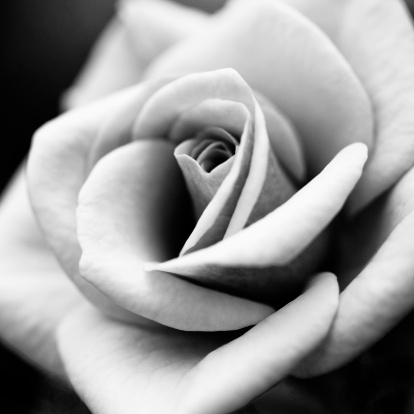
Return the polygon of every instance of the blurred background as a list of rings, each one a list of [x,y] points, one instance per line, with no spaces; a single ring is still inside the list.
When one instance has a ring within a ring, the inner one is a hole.
[[[27,152],[33,132],[43,123],[57,114],[60,94],[70,85],[85,58],[92,43],[112,13],[114,0],[52,0],[46,1],[2,0],[0,8],[0,48],[2,92],[2,127],[4,147],[0,154],[0,187],[4,186],[13,171]]]
[[[2,149],[0,153],[0,191],[4,188],[14,171],[24,158],[28,150],[33,132],[41,125],[58,114],[60,95],[70,85],[85,59],[92,44],[113,12],[115,0],[2,0],[0,4],[0,68],[2,111]],[[41,374],[0,345],[0,412],[15,414],[40,414],[83,413],[88,411],[63,391],[51,386]],[[407,370],[404,390],[406,396],[407,387],[412,390],[414,366],[407,364],[407,360],[400,360],[401,368]],[[198,5],[204,2],[204,7],[210,11],[216,9],[223,0],[180,0],[184,4]],[[391,410],[398,414],[404,411],[402,407],[396,411],[395,398],[402,403],[403,397],[394,395]],[[409,7],[413,10],[414,0],[406,0]],[[394,339],[402,328],[402,326],[393,333]],[[394,375],[401,380],[401,369]],[[374,389],[369,392],[374,396],[379,393]],[[369,365],[371,357],[365,358]],[[387,368],[387,378],[391,371]],[[373,371],[371,379],[377,374]]]

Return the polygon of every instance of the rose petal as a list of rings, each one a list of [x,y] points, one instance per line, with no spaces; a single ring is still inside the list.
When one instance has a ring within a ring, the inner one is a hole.
[[[256,92],[255,96],[265,117],[266,125],[272,150],[277,156],[285,170],[297,184],[303,184],[306,178],[307,170],[304,153],[301,144],[301,140],[291,122],[275,105],[270,103],[268,99]]]
[[[93,170],[81,192],[78,211],[78,233],[83,252],[81,263],[82,275],[116,303],[135,313],[170,326],[185,330],[219,330],[236,329],[257,323],[273,311],[270,307],[200,287],[163,273],[145,273],[142,268],[143,262],[149,258],[167,257],[175,252],[168,248],[168,239],[172,239],[170,245],[181,242],[179,234],[171,229],[171,225],[178,224],[178,231],[183,224],[176,206],[181,197],[176,193],[184,189],[180,171],[173,156],[173,146],[165,141],[155,140],[151,141],[138,141],[118,149],[102,159]]]
[[[181,77],[176,80],[171,82],[162,88],[150,98],[141,111],[133,127],[133,135],[134,139],[139,139],[151,137],[167,137],[178,117],[188,109],[207,99],[218,99],[234,101],[245,105],[252,115],[254,112],[254,105],[253,94],[250,88],[240,75],[234,69],[222,69],[203,73],[196,73]]]
[[[131,317],[127,312],[116,306],[106,297],[79,275],[79,261],[81,254],[76,232],[76,218],[75,214],[78,201],[78,193],[84,182],[88,169],[88,155],[98,130],[105,119],[119,106],[135,107],[135,102],[140,102],[141,94],[145,94],[147,89],[153,87],[153,82],[143,86],[139,86],[92,105],[70,112],[43,126],[36,134],[33,142],[28,164],[28,178],[31,200],[37,218],[47,241],[53,250],[64,269],[80,289],[91,301],[112,314],[127,319]]]
[[[207,247],[240,230],[261,218],[287,200],[294,193],[294,188],[279,166],[276,158],[271,151],[263,114],[255,100],[254,102],[255,109],[254,114],[255,120],[254,125],[246,129],[240,140],[241,143],[235,156],[235,160],[228,175],[210,203],[204,211],[191,235],[186,242],[180,254],[186,254]]]
[[[414,264],[414,245],[412,236],[414,227],[414,170],[411,170],[386,197],[374,204],[362,214],[350,225],[349,234],[345,240],[345,247],[342,251],[342,262],[339,267],[341,273],[345,272],[345,288],[341,294],[338,315],[328,338],[323,347],[309,358],[307,362],[297,374],[301,376],[314,376],[338,368],[354,358],[381,338],[414,308],[414,284],[413,280]],[[349,276],[353,279],[350,284]]]
[[[100,159],[110,152],[121,146],[131,142],[132,138],[132,129],[137,116],[150,97],[158,90],[171,81],[171,78],[162,78],[137,86],[137,91],[132,98],[121,100],[108,114],[106,118],[102,119],[101,124],[97,126],[97,131],[87,155],[87,173],[91,170]]]
[[[322,32],[293,9],[271,0],[246,1],[234,1],[216,17],[211,19],[205,31],[178,44],[165,53],[150,66],[146,75],[147,77],[174,72],[190,72],[229,67],[235,68],[252,88],[264,94],[291,119],[302,138],[311,175],[318,173],[340,149],[353,142],[361,141],[371,145],[373,125],[370,102],[359,81],[348,64]]]
[[[170,130],[169,134],[169,138],[176,142],[180,142],[186,138],[190,138],[196,134],[201,128],[213,125],[223,128],[235,136],[241,136],[244,126],[246,115],[246,109],[241,103],[219,99],[207,99],[188,109],[181,114]],[[277,108],[261,95],[256,92],[255,95],[265,116],[266,124],[272,149],[289,175],[298,183],[302,183],[306,175],[306,165],[299,137],[290,122]]]
[[[197,104],[192,106],[180,115],[171,128],[168,134],[170,140],[174,142],[181,142],[187,139],[194,137],[198,132],[204,128],[213,126],[221,128],[227,131],[234,136],[241,136],[248,113],[246,106],[239,102],[231,101],[220,98],[214,99],[206,99],[201,101]]]
[[[332,39],[353,67],[368,92],[373,104],[376,121],[376,142],[363,176],[352,197],[352,209],[358,211],[391,186],[414,164],[414,142],[412,138],[414,131],[414,79],[412,75],[414,68],[414,33],[411,19],[403,1],[350,0],[339,2],[333,2],[329,0],[284,0],[295,7],[315,21]]]
[[[414,228],[414,214],[410,214],[404,221],[397,226],[387,241],[357,278],[341,293],[338,314],[329,337],[320,350],[308,360],[304,367],[298,372],[298,376],[314,376],[338,368],[352,359],[374,343],[399,322],[414,306],[413,258],[414,252],[413,234]]]
[[[65,374],[55,341],[55,331],[62,318],[81,302],[82,298],[73,286],[66,278],[58,264],[46,245],[34,219],[28,198],[22,167],[2,197],[0,212],[0,335],[1,341],[21,356],[39,368],[53,374],[64,378]]]
[[[211,276],[218,277],[218,267],[222,266],[233,267],[256,267],[279,266],[288,263],[300,253],[325,227],[340,210],[362,173],[362,169],[367,157],[366,145],[360,144],[354,144],[341,151],[325,169],[306,186],[280,207],[261,220],[240,232],[210,247],[163,263],[146,265],[146,270],[158,270],[175,273],[187,277],[197,277],[197,274],[207,275],[214,272]],[[270,232],[269,229],[278,229]]]
[[[214,351],[219,346],[231,339],[221,335],[185,333],[163,327],[150,328],[124,325],[104,318],[92,309],[83,309],[75,313],[62,325],[59,336],[60,349],[65,361],[65,365],[75,389],[86,402],[92,411],[98,414],[141,412],[158,414],[175,412],[186,413],[227,413],[243,405],[271,387],[284,376],[325,337],[336,311],[338,290],[333,276],[324,274],[318,277],[304,294],[282,310],[234,341]],[[276,389],[273,395],[280,395],[284,391]]]
[[[230,158],[210,172],[208,173],[202,169],[197,161],[185,153],[180,152],[185,150],[185,144],[191,144],[190,140],[188,140],[174,150],[174,154],[183,174],[186,184],[188,190],[192,199],[192,202],[196,220],[200,217],[207,206],[214,196],[224,180],[229,173],[234,161],[234,157]]]
[[[130,1],[126,0],[121,2],[118,7],[118,14],[107,27],[95,45],[87,62],[74,84],[63,97],[64,108],[73,108],[85,104],[119,90],[137,83],[143,71],[156,56],[173,44],[201,27],[208,18],[200,11],[180,6],[174,3],[160,0],[150,0]]]
[[[305,293],[239,338],[209,354],[199,365],[196,371],[186,374],[190,385],[185,391],[185,397],[177,412],[197,412],[201,414],[226,414],[242,407],[273,386],[291,371],[311,350],[316,348],[328,333],[337,310],[338,298],[338,287],[334,276],[330,274],[320,274],[313,280]]]
[[[254,133],[251,118],[249,117],[245,125],[245,129],[240,140],[240,145],[229,172],[223,181],[217,192],[204,211],[183,247],[180,254],[185,254],[191,251],[200,249],[213,244],[220,240],[224,237],[238,200],[248,175],[254,144]]]
[[[255,131],[254,136],[255,144],[253,151],[249,173],[226,232],[225,237],[228,237],[234,234],[253,223],[259,220],[285,202],[295,193],[296,189],[285,175],[271,149],[264,116],[259,106],[256,101],[255,110]]]

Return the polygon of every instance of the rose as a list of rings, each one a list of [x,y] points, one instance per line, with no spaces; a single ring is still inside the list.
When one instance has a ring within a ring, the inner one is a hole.
[[[352,131],[353,136],[359,136],[364,137],[369,136],[371,125],[369,113],[369,109],[367,105],[366,97],[362,89],[360,89],[358,81],[348,69],[349,68],[341,63],[330,63],[326,65],[332,72],[336,74],[335,76],[331,74],[330,78],[334,78],[341,73],[347,80],[342,82],[346,85],[347,93],[343,92],[343,96],[350,97],[349,99],[355,99],[352,104],[340,102],[346,107],[351,109],[348,114],[344,109],[339,110],[341,115],[345,113],[343,120],[339,119],[335,119],[335,135],[337,140],[335,145],[342,142],[341,136],[345,136],[348,137],[352,133],[347,129],[350,125],[357,130]],[[328,157],[329,151],[319,154],[321,157],[316,156],[316,154],[312,154],[312,146],[311,144],[315,138],[313,138],[317,135],[312,128],[312,124],[322,112],[325,118],[329,120],[327,127],[320,127],[321,131],[329,130],[330,123],[331,121],[329,117],[325,117],[326,113],[319,108],[314,110],[310,117],[308,115],[305,111],[301,111],[299,106],[292,103],[298,104],[296,101],[291,102],[285,98],[291,96],[285,91],[283,91],[283,87],[288,82],[283,82],[283,85],[280,95],[288,103],[280,102],[283,107],[282,107],[296,122],[300,131],[302,130],[306,136],[306,132],[310,138],[305,141],[305,145],[308,145],[307,152],[311,170],[317,171],[318,165],[324,164],[326,156]],[[206,67],[209,65],[208,61],[209,57],[208,53],[212,54],[212,58],[213,65],[221,66],[220,56],[217,56],[218,53],[216,48],[209,48],[208,44],[202,48],[209,53],[205,52],[203,58],[198,57],[195,59],[196,63],[192,62],[185,62],[186,57],[182,56],[182,52],[180,52],[180,48],[186,49],[186,55],[194,56],[194,53],[187,53],[188,49],[191,51],[192,45],[196,41],[197,35],[189,42],[189,47],[186,42],[181,46],[162,57],[155,63],[149,71],[153,73],[161,70],[157,68],[161,67],[168,68],[168,70],[181,70],[183,67],[177,66],[177,62],[184,65],[185,69],[191,68],[192,69],[197,69],[197,65],[201,66],[204,65],[203,59],[207,59]],[[256,13],[252,13],[249,7],[249,16],[246,17],[246,13],[244,11],[242,6],[238,7],[234,6],[227,11],[223,13],[224,17],[219,17],[213,23],[217,25],[219,30],[215,30],[215,33],[220,33],[220,27],[225,27],[225,30],[232,30],[236,35],[233,37],[229,36],[226,41],[228,44],[223,41],[223,47],[227,47],[231,46],[236,42],[235,39],[243,38],[244,32],[239,26],[243,27],[249,27],[249,24],[242,25],[243,19],[259,19],[264,18],[265,13],[263,11],[262,6],[258,6]],[[291,15],[289,9],[273,5],[271,6],[267,5],[273,10],[277,10],[280,15],[278,18],[280,22],[284,22],[283,18],[289,20],[289,28],[294,27],[294,23],[289,19],[295,20],[295,14]],[[332,56],[326,59],[332,59],[333,62],[337,59],[339,59],[339,54],[338,56],[332,47],[327,43],[322,46],[324,47],[319,46],[315,46],[315,52],[320,47],[321,53],[320,51],[321,56]],[[302,101],[306,102],[305,98],[309,93],[311,97],[314,95],[310,94],[315,91],[310,88],[310,93],[306,88],[306,74],[299,73],[299,75],[295,73],[289,73],[289,77],[294,80],[299,79],[304,83]],[[257,84],[258,88],[262,89],[270,83],[269,81],[262,81],[267,78],[263,76],[259,76],[255,81],[253,78],[253,84]],[[312,35],[306,32],[306,40],[312,44],[312,39],[319,39],[320,33],[316,32],[312,32],[313,27],[310,32]],[[109,289],[105,290],[105,294],[114,296],[116,295],[125,297],[125,294],[122,292],[114,294],[114,285],[111,284]],[[241,66],[244,74],[249,75],[253,70],[247,63],[245,66]],[[156,309],[144,315],[149,317],[154,318],[153,313],[161,314],[159,313],[159,305],[154,308]],[[203,315],[207,316],[208,322],[205,323],[211,325],[211,320],[217,320],[217,316],[214,316],[209,319],[208,312],[203,310]],[[158,317],[161,322],[177,326],[175,321],[168,321],[164,319],[164,316]],[[278,103],[278,96],[277,92],[280,92],[277,88],[280,86],[275,86],[275,91],[272,95],[273,99]],[[198,35],[201,40],[197,40],[201,42],[211,42],[210,36],[206,41],[204,34]],[[283,47],[278,49],[278,53],[282,53],[282,58],[278,59],[282,62],[284,62],[283,55]],[[329,103],[328,107],[331,105],[329,93],[328,92],[326,99]],[[231,29],[228,28],[231,26],[228,21],[234,21],[236,22]],[[178,317],[179,323],[182,323],[186,320],[182,317]],[[287,68],[299,66],[286,63]],[[277,30],[282,30],[284,24],[280,23]],[[181,325],[187,329],[195,329],[190,326]],[[317,78],[318,74],[322,78],[321,74],[316,73],[311,75]],[[360,121],[361,113],[363,120],[360,125],[356,120]],[[323,139],[329,133],[321,133]],[[145,311],[148,311],[149,305],[145,304]],[[284,76],[283,68],[279,70],[283,73],[278,76]],[[266,84],[260,88],[260,81]],[[303,125],[309,127],[309,131],[303,131],[306,129]],[[297,23],[300,28],[303,29],[301,23]],[[188,313],[182,305],[181,309],[184,309],[184,313]],[[323,98],[319,101],[325,104]],[[341,130],[341,125],[344,125],[344,130]],[[299,40],[301,39],[300,34],[297,34]],[[256,41],[251,43],[257,44],[261,44]],[[200,329],[201,324],[199,324],[196,328]],[[246,48],[248,48],[250,44],[246,43]],[[103,273],[101,268],[98,273]],[[222,313],[219,308],[215,308],[221,313]],[[249,315],[254,314],[249,310]],[[237,56],[234,58],[237,64]],[[142,308],[138,312],[143,313]],[[171,54],[176,57],[170,58]],[[311,86],[316,85],[309,82]],[[329,90],[336,90],[333,88],[329,88]],[[283,67],[283,63],[278,65]],[[349,90],[353,90],[355,92],[349,92]],[[42,158],[42,168],[44,164]],[[151,297],[156,298],[155,294]],[[237,15],[237,19],[233,17]],[[356,107],[358,111],[354,111]],[[358,128],[354,126],[358,124]],[[238,325],[234,325],[231,327],[235,327]],[[243,3],[238,2],[238,5]],[[105,280],[110,280],[110,277]],[[193,295],[194,299],[197,296]],[[355,120],[351,122],[352,118]],[[229,18],[230,15],[233,19]],[[300,18],[298,22],[301,22]],[[251,20],[247,20],[248,23]],[[270,68],[270,65],[266,66]],[[324,124],[318,124],[319,126]],[[228,56],[228,54],[223,56]],[[299,28],[298,32],[300,33]]]
[[[371,231],[380,230],[379,238],[371,237],[369,245],[373,251],[384,240],[388,239],[384,246],[380,251],[378,258],[387,259],[387,250],[392,250],[395,245],[399,250],[397,257],[408,258],[404,261],[406,268],[404,269],[400,267],[398,283],[394,283],[393,286],[387,286],[384,290],[384,284],[380,284],[377,292],[384,295],[386,303],[390,303],[385,307],[371,307],[371,310],[380,313],[374,318],[379,324],[379,328],[375,332],[363,330],[368,326],[372,325],[372,314],[366,311],[363,315],[361,326],[353,327],[346,326],[348,321],[355,322],[355,319],[347,319],[347,312],[352,311],[358,312],[361,307],[355,306],[346,306],[355,291],[355,286],[364,287],[364,280],[369,282],[375,271],[375,266],[370,264],[364,273],[365,278],[359,278],[359,283],[353,285],[353,289],[347,289],[347,295],[341,295],[346,298],[340,308],[340,318],[330,338],[327,349],[339,351],[349,354],[355,353],[355,347],[349,352],[349,341],[343,349],[331,338],[347,339],[341,336],[341,331],[349,333],[358,334],[353,345],[357,345],[357,351],[365,346],[398,320],[405,311],[411,306],[410,295],[406,288],[409,285],[404,280],[410,270],[410,262],[409,257],[410,247],[410,239],[406,239],[408,243],[401,243],[398,237],[409,233],[409,220],[404,220],[404,218],[411,210],[409,201],[410,187],[410,180],[408,175],[396,189],[393,196],[389,197],[387,204],[384,210],[377,210],[377,214],[373,221],[382,225],[367,226]],[[396,210],[394,207],[399,204],[401,199],[405,201],[406,210]],[[7,214],[2,215],[5,217],[17,217],[18,212],[9,209]],[[72,324],[72,335],[78,330],[80,321],[76,324]],[[399,221],[402,221],[393,234],[389,239],[388,235]],[[378,299],[378,295],[373,295],[369,296],[373,304]],[[367,333],[365,336],[365,341],[361,341],[361,333]],[[370,251],[365,256],[364,260],[370,257]],[[52,317],[49,311],[45,317]],[[382,274],[387,275],[386,271],[382,270]],[[20,252],[24,248],[20,244]],[[19,346],[22,347],[23,341],[21,341]],[[374,284],[370,286],[377,286],[379,283]],[[397,264],[397,260],[391,264]],[[355,294],[354,299],[359,297]],[[4,291],[9,293],[10,289]],[[52,315],[57,318],[59,315]],[[71,355],[73,360],[76,357]],[[331,346],[333,341],[335,346]],[[82,333],[86,335],[87,331]],[[359,292],[363,292],[362,288]],[[12,235],[16,233],[11,232]]]
[[[359,176],[364,157],[355,150],[338,157],[329,168],[285,206],[256,225],[210,248],[206,248],[232,233],[269,213],[292,194],[291,185],[272,156],[267,166],[262,157],[270,157],[262,112],[244,81],[232,70],[191,75],[172,81],[157,79],[146,83],[119,101],[119,109],[95,136],[89,131],[79,143],[73,132],[55,146],[48,141],[60,132],[40,131],[34,145],[29,162],[29,173],[33,203],[44,231],[62,263],[75,281],[80,279],[75,269],[80,259],[76,256],[67,260],[68,251],[78,253],[77,242],[62,241],[61,222],[74,214],[68,207],[52,213],[50,209],[57,194],[51,169],[62,168],[58,177],[65,177],[65,164],[73,162],[75,156],[66,154],[69,148],[76,149],[82,168],[77,167],[79,184],[83,180],[85,168],[92,171],[80,194],[76,229],[82,250],[81,275],[113,302],[132,312],[167,325],[186,330],[213,330],[236,329],[256,323],[272,312],[271,308],[193,285],[163,273],[146,274],[141,269],[144,260],[163,260],[171,258],[170,246],[165,243],[166,234],[172,232],[167,214],[174,214],[174,200],[165,189],[179,187],[181,183],[169,161],[172,157],[162,143],[140,143],[142,138],[168,136],[172,142],[193,136],[205,128],[204,121],[207,116],[214,127],[225,127],[237,135],[245,131],[231,170],[198,222],[184,249],[200,250],[157,268],[176,275],[225,286],[257,298],[281,296],[287,303],[286,284],[296,295],[303,284],[293,270],[290,280],[284,276],[279,284],[275,267],[291,262],[315,237],[339,210]],[[311,79],[324,76],[339,77],[347,87],[349,97],[336,120],[336,125],[352,124],[355,139],[370,139],[369,105],[363,90],[349,69],[336,61],[340,58],[332,52],[327,71],[324,65],[312,75]],[[296,180],[303,180],[304,170],[300,147],[289,125],[269,102],[263,108],[273,141],[282,164]],[[248,3],[238,2],[223,17],[247,27],[252,16],[255,24],[269,8],[281,31],[288,20],[314,48],[316,53],[332,47],[298,20],[292,23],[290,11],[267,3],[259,4],[252,15]],[[317,154],[305,152],[312,170],[316,171],[342,147],[350,142],[348,125],[334,143],[324,144],[325,149]],[[304,86],[304,97],[313,94],[317,87],[311,82],[305,83],[306,74],[301,70],[291,76],[295,83],[300,79]],[[58,183],[64,199],[76,197],[80,189]],[[303,128],[309,127],[308,140],[317,134],[310,124],[308,114],[296,116]],[[198,170],[192,170],[184,176],[193,188],[200,180],[199,176],[193,179]],[[119,146],[135,139],[139,142],[105,156]],[[320,104],[332,106],[333,96],[326,93]],[[330,122],[319,119],[319,130],[331,130]],[[269,238],[263,226],[281,229]],[[97,293],[83,283],[82,288],[90,296]],[[137,190],[135,177],[141,177],[143,190]],[[147,188],[161,188],[161,195],[153,191],[147,196]],[[157,206],[171,205],[168,212],[157,210]],[[278,103],[289,112],[291,103],[287,107],[279,98]],[[50,224],[51,213],[60,223]],[[267,193],[278,191],[277,201]],[[148,159],[147,164],[138,163],[134,159]],[[240,279],[243,269],[247,269],[240,284],[235,276]],[[279,92],[276,87],[271,96],[277,97]],[[324,134],[318,131],[318,138],[325,140]],[[357,125],[362,112],[365,120]],[[291,223],[303,222],[298,229]],[[277,57],[284,61],[282,49]],[[342,171],[348,162],[349,171]],[[321,107],[313,115],[317,118]],[[308,205],[304,212],[300,205]],[[201,199],[199,191],[194,198]],[[246,185],[239,189],[242,180]],[[248,237],[253,243],[243,241]],[[268,85],[274,77],[268,77]]]

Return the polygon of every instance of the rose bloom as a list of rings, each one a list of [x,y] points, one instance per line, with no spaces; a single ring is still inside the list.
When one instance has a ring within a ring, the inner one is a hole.
[[[94,412],[200,413],[265,412],[270,408],[293,412],[324,412],[324,407],[314,395],[288,379],[246,408],[242,408],[290,374],[300,377],[318,376],[344,365],[372,345],[402,319],[413,307],[412,172],[414,145],[409,138],[412,131],[414,41],[410,17],[400,1],[258,0],[233,0],[214,15],[161,1],[129,1],[120,2],[117,15],[100,40],[85,70],[63,101],[68,108],[80,106],[44,126],[35,136],[27,168],[31,204],[47,244],[83,296],[67,282],[33,222],[20,175],[3,200],[1,215],[4,276],[1,296],[1,322],[3,340],[43,368],[67,378]],[[289,401],[288,395],[295,392],[299,402]]]

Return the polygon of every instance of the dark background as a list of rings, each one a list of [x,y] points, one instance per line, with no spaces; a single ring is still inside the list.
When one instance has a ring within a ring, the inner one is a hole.
[[[114,0],[2,0],[0,4],[0,37],[1,123],[1,139],[3,144],[0,153],[0,192],[28,151],[32,134],[40,125],[57,115],[60,95],[71,83],[86,57],[92,43],[113,12]],[[0,412],[15,414],[55,414],[84,412],[84,408],[63,391],[51,386],[42,375],[0,345]],[[378,388],[364,390],[373,397],[378,396],[380,388],[384,388],[384,381],[377,382],[379,377],[401,381],[401,371],[405,370],[402,392],[394,387],[388,402],[388,411],[383,401],[373,408],[370,401],[366,411],[371,413],[388,412],[401,413],[414,406],[412,399],[414,363],[412,359],[401,356],[397,364],[394,358],[390,363],[386,357],[384,372],[379,373],[378,357],[374,358],[376,369],[365,369],[362,375],[371,384],[379,383]],[[372,359],[388,342],[393,341],[404,328],[403,324],[370,354],[357,363],[358,368],[369,366]],[[209,7],[213,10],[221,0],[211,0]],[[413,11],[414,0],[406,0]],[[396,401],[404,404],[397,409]],[[190,5],[193,0],[181,0]],[[406,398],[412,402],[407,405]]]
[[[85,58],[89,48],[104,24],[111,16],[114,0],[2,0],[0,4],[0,68],[2,111],[2,151],[0,151],[0,188],[4,186],[10,175],[27,152],[33,132],[39,126],[56,115],[58,108],[58,98],[63,90],[69,86]]]

